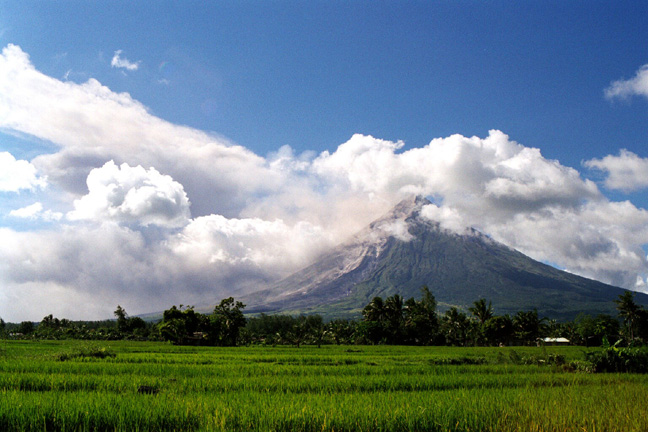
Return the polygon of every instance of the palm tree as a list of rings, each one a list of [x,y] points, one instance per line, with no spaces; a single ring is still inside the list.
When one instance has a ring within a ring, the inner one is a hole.
[[[366,305],[362,312],[364,319],[368,321],[373,321],[380,322],[384,321],[385,317],[385,305],[382,298],[377,296],[372,299],[370,303]]]
[[[470,321],[464,312],[459,311],[455,306],[447,310],[443,317],[443,324],[447,343],[450,345],[466,346],[468,342],[468,338],[470,330]]]
[[[623,319],[630,332],[630,339],[634,340],[635,336],[634,332],[636,325],[637,317],[641,308],[641,307],[634,302],[634,294],[627,290],[623,295],[619,295],[619,299],[613,301],[617,304],[617,310],[619,310],[619,314]]]
[[[477,320],[475,328],[474,327],[475,334],[474,334],[476,342],[481,345],[485,344],[485,323],[493,317],[493,310],[491,302],[486,305],[486,299],[482,298],[472,304],[474,305],[468,309]]]
[[[363,332],[367,338],[373,343],[379,343],[385,339],[386,333],[385,329],[386,313],[385,305],[382,298],[377,296],[372,299],[370,303],[365,306],[362,312],[363,316]]]
[[[537,310],[535,309],[531,311],[519,311],[513,318],[513,324],[517,338],[526,343],[531,344],[535,342],[545,331],[545,324],[546,318],[539,318]]]
[[[395,294],[392,296],[387,298],[385,302],[385,310],[386,326],[388,341],[391,344],[402,342],[402,336],[404,329],[404,304],[403,299],[399,294]]]
[[[472,307],[469,307],[468,310],[477,318],[481,325],[482,325],[489,319],[493,317],[493,309],[490,300],[487,306],[486,304],[486,300],[482,298],[474,302]]]
[[[421,288],[422,294],[421,300],[417,301],[413,298],[408,299],[404,304],[403,310],[404,320],[404,330],[407,343],[430,345],[438,335],[438,321],[436,313],[436,300],[426,285]]]
[[[390,324],[394,325],[398,325],[402,321],[403,317],[403,298],[397,294],[387,298],[385,302],[385,314],[387,319]]]

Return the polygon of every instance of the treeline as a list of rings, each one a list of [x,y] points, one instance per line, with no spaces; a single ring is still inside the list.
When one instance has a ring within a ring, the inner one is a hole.
[[[387,298],[375,297],[363,308],[361,320],[333,320],[325,324],[319,316],[306,316],[294,317],[279,315],[263,315],[250,319],[242,334],[244,343],[279,344],[293,344],[308,343],[422,345],[476,346],[522,345],[534,345],[544,338],[566,338],[574,345],[597,346],[619,343],[627,345],[640,345],[648,342],[648,311],[634,302],[634,295],[628,291],[616,301],[619,318],[604,314],[593,316],[582,314],[572,321],[562,323],[539,316],[536,310],[518,312],[513,315],[496,315],[491,303],[483,299],[476,300],[466,312],[453,307],[442,313],[438,313],[436,300],[428,288],[423,286],[420,301],[413,298],[405,300],[397,294]]]
[[[362,318],[358,320],[336,319],[326,323],[320,315],[262,315],[246,318],[243,313],[245,305],[231,297],[221,301],[210,314],[199,313],[192,307],[174,306],[164,311],[161,321],[148,323],[139,317],[130,317],[120,305],[115,311],[115,320],[93,322],[73,321],[46,316],[40,323],[24,322],[17,324],[6,324],[0,319],[0,335],[18,338],[61,339],[139,340],[168,341],[177,344],[228,346],[255,344],[268,345],[288,344],[298,347],[303,344],[357,344],[484,346],[513,345],[532,345],[547,337],[563,337],[576,345],[595,346],[615,344],[640,345],[648,342],[648,310],[635,303],[633,294],[627,291],[615,301],[619,317],[603,314],[598,316],[580,315],[573,321],[562,323],[539,316],[536,310],[518,312],[513,315],[496,315],[490,302],[485,299],[476,300],[466,311],[453,307],[442,313],[438,312],[436,299],[427,287],[422,287],[420,299],[410,298],[406,300],[397,294],[387,298],[375,297],[362,309]]]

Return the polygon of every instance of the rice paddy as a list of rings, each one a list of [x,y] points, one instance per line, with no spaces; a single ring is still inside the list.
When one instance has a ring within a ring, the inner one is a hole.
[[[569,363],[583,359],[583,347],[518,348],[468,348],[379,346],[267,347],[180,347],[167,344],[118,341],[93,344],[77,341],[1,341],[0,346],[0,431],[13,431],[417,431],[648,431],[648,376],[636,374],[593,374],[575,370]],[[565,359],[558,365],[546,365],[543,359],[555,356]],[[522,358],[538,358],[531,365],[516,360]]]

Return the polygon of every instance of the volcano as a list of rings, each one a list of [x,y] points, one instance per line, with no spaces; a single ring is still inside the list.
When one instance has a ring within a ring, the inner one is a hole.
[[[421,286],[428,286],[438,301],[440,310],[454,306],[465,309],[481,297],[491,301],[496,314],[513,314],[518,311],[536,309],[541,316],[562,320],[575,318],[579,313],[617,315],[614,300],[627,290],[560,270],[535,260],[473,229],[460,234],[445,229],[436,222],[421,216],[422,207],[432,204],[423,197],[415,197],[401,202],[388,213],[307,267],[243,299],[248,306],[246,312],[255,313],[318,313],[328,318],[360,316],[362,308],[376,296],[387,297],[397,293],[405,298],[419,298]],[[648,295],[636,293],[635,302],[648,305]]]

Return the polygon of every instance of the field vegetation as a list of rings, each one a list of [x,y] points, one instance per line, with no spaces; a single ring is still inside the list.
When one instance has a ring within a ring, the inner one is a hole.
[[[2,341],[0,360],[0,430],[7,431],[283,431],[422,430],[429,431],[648,431],[647,374],[593,374],[584,354],[602,351],[573,347],[481,347],[327,346],[225,347],[178,346],[167,343],[120,341],[98,342],[72,341]]]
[[[175,306],[165,311],[160,322],[147,322],[138,317],[131,317],[118,305],[113,321],[76,323],[48,315],[39,323],[6,324],[0,321],[0,431],[494,431],[648,431],[648,347],[648,311],[635,303],[630,292],[616,300],[619,316],[582,317],[573,322],[558,323],[539,317],[535,310],[499,317],[484,298],[474,302],[466,311],[454,308],[438,314],[434,297],[425,287],[419,300],[394,295],[384,300],[377,296],[362,310],[362,319],[325,321],[319,316],[262,315],[245,318],[242,303],[226,298],[208,315],[196,312],[192,307]],[[592,346],[543,346],[543,336],[569,336],[572,343]]]

